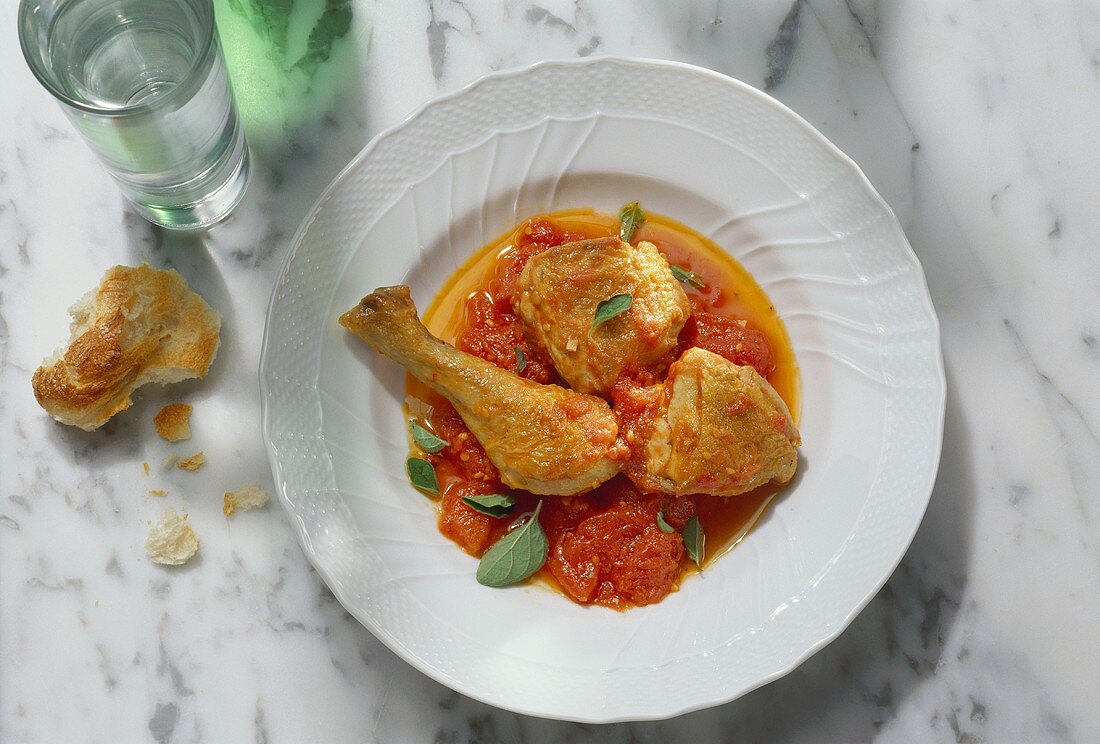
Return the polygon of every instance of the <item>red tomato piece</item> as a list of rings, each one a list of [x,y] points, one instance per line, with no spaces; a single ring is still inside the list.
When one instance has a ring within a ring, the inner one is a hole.
[[[690,316],[679,336],[682,351],[692,347],[698,347],[720,355],[736,364],[754,367],[765,378],[774,371],[775,365],[771,351],[766,338],[763,333],[744,324],[744,322],[698,310]]]
[[[565,593],[573,600],[580,603],[591,603],[599,580],[597,562],[578,557],[571,548],[571,533],[570,531],[554,542],[548,564],[552,574]]]
[[[645,527],[632,543],[629,551],[612,565],[611,581],[619,595],[633,604],[641,606],[658,602],[670,593],[680,573],[680,563],[684,553],[682,538],[676,533],[664,533],[653,523]]]
[[[646,467],[646,458],[645,443],[648,439],[651,426],[656,415],[661,393],[660,387],[642,385],[628,377],[620,377],[610,391],[613,404],[613,408],[619,423],[619,437],[631,452],[630,460],[623,465],[623,471],[634,483],[648,492],[660,491],[660,482],[649,474]]]
[[[481,486],[475,482],[467,482],[447,489],[441,497],[439,530],[470,554],[479,555],[487,548],[495,518],[481,513],[466,505],[461,499],[465,497],[490,494],[496,490],[488,485]]]
[[[499,367],[544,384],[556,381],[557,375],[547,355],[538,347],[528,341],[517,317],[510,312],[511,304],[504,304],[505,311],[501,311],[502,305],[494,300],[487,292],[477,292],[468,299],[465,312],[467,323],[456,344],[459,349],[482,358]],[[524,364],[520,370],[521,353]]]
[[[645,499],[623,479],[615,479],[625,485],[614,486],[620,500],[608,508],[582,520],[575,528],[562,532],[554,542],[549,568],[565,592],[576,601],[584,603],[594,602],[619,607],[623,602],[640,605],[656,603],[671,591],[676,581],[684,551],[680,534],[661,532],[656,523],[656,507],[659,499]]]

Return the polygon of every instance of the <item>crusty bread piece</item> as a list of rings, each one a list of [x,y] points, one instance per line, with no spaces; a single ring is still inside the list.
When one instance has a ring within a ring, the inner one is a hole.
[[[145,549],[148,557],[154,562],[164,565],[182,565],[192,558],[199,549],[199,540],[188,522],[186,514],[182,516],[171,508],[163,512],[159,521],[151,530],[145,542]]]
[[[131,405],[131,391],[149,382],[167,384],[205,375],[216,354],[220,341],[220,316],[189,288],[176,271],[155,269],[144,264],[138,267],[116,266],[107,271],[99,287],[70,308],[72,338],[66,351],[46,360],[33,376],[33,390],[38,401],[57,421],[91,431]]]
[[[180,403],[174,403],[164,406],[154,417],[154,424],[158,435],[170,442],[176,442],[189,439],[191,435],[189,421],[193,409],[191,405]]]

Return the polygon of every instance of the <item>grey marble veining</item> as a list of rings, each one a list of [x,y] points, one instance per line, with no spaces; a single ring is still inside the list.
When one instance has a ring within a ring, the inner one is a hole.
[[[288,17],[257,25],[229,0],[217,4],[256,166],[248,196],[230,220],[200,237],[165,234],[135,217],[9,42],[1,46],[0,116],[0,741],[311,742],[1094,741],[1100,728],[1100,524],[1099,251],[1100,155],[1100,7],[1094,3],[1024,4],[796,0],[770,3],[556,0],[534,3],[443,0],[356,2],[320,61],[303,64]],[[943,461],[926,519],[896,573],[842,636],[787,677],[725,706],[664,722],[587,726],[515,716],[452,693],[399,660],[345,613],[306,563],[279,509],[222,517],[221,493],[253,479],[272,485],[260,437],[256,371],[267,299],[290,237],[325,184],[370,138],[432,96],[459,88],[483,73],[548,58],[605,53],[669,58],[707,66],[767,89],[810,121],[857,161],[897,213],[924,266],[942,326],[949,390]],[[144,262],[177,268],[224,316],[223,347],[207,381],[141,392],[133,408],[93,435],[59,427],[37,408],[28,385],[33,368],[67,336],[65,310],[110,264]],[[187,510],[203,543],[198,560],[176,571],[152,566],[141,550],[147,523],[166,506]],[[174,447],[152,436],[151,414],[179,397],[195,405],[194,438]],[[270,77],[250,78],[242,63],[255,49],[248,33],[272,46]],[[199,474],[166,469],[162,458],[203,449],[210,462]],[[0,7],[0,26],[14,29],[15,3]],[[260,83],[274,85],[282,98],[263,99]]]

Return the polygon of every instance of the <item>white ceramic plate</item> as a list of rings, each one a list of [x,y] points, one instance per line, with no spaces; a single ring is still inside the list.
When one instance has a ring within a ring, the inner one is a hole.
[[[680,63],[606,59],[547,63],[491,76],[425,106],[403,123],[375,138],[328,188],[298,232],[272,296],[261,365],[265,436],[278,490],[310,560],[344,606],[383,642],[415,667],[461,693],[516,712],[587,722],[662,718],[727,701],[788,672],[835,637],[883,584],[903,555],[924,513],[939,459],[945,388],[936,319],[920,267],[892,213],[854,164],[804,121],[770,97],[729,77]],[[635,199],[712,237],[752,272],[782,314],[800,365],[803,385],[801,476],[743,543],[659,604],[622,613],[577,605],[541,588],[489,589],[475,582],[476,562],[439,534],[433,504],[410,487],[404,471],[403,371],[342,331],[336,317],[377,286],[408,283],[421,309],[470,252],[532,214],[579,205],[610,210]]]

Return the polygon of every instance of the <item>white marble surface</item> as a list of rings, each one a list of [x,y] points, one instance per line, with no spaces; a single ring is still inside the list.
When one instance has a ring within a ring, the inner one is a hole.
[[[354,3],[353,23],[300,106],[291,87],[281,108],[253,90],[241,91],[256,163],[251,192],[231,220],[198,238],[164,234],[138,220],[21,60],[15,40],[15,2],[2,3],[0,140],[0,740],[7,742],[454,742],[865,741],[1096,741],[1100,727],[1100,386],[1100,251],[1100,149],[1100,3],[795,1],[666,3],[660,0],[380,1]],[[343,611],[307,565],[279,508],[223,518],[221,492],[254,479],[271,485],[260,434],[256,368],[268,294],[293,230],[323,186],[370,137],[431,96],[457,88],[492,69],[591,52],[660,57],[702,64],[771,90],[851,155],[895,208],[925,268],[942,325],[949,389],[944,455],[927,517],[897,573],[842,637],[786,678],[723,707],[660,723],[582,726],[516,716],[461,697],[402,663]],[[28,379],[35,366],[67,336],[65,310],[109,265],[144,261],[177,268],[224,314],[223,348],[210,377],[202,383],[145,391],[135,407],[94,435],[53,424],[34,402]],[[177,571],[153,566],[142,553],[146,525],[165,505],[187,510],[202,540],[201,559]],[[152,436],[151,413],[176,397],[195,403],[194,438],[172,447]],[[165,453],[206,450],[210,464],[195,474],[161,468]],[[249,55],[229,49],[235,74],[244,78]]]

